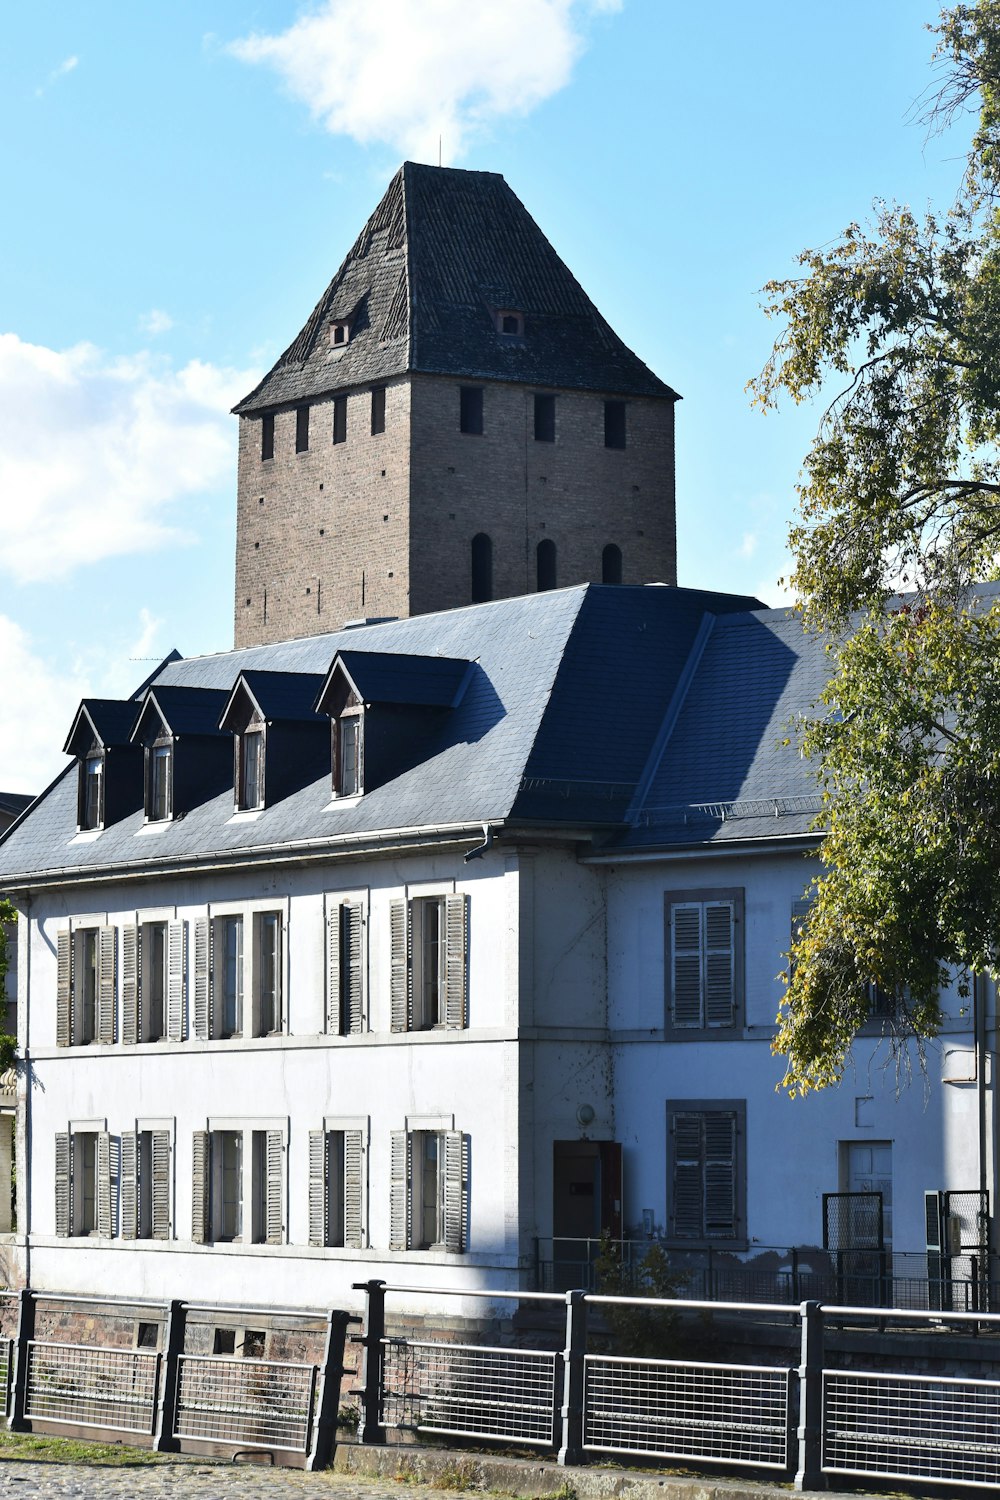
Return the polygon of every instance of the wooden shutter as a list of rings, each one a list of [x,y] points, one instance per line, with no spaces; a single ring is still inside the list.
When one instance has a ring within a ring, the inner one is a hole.
[[[55,1137],[55,1232],[57,1236],[67,1237],[71,1234],[72,1220],[71,1159],[71,1135],[67,1132],[58,1132]]]
[[[342,906],[338,903],[333,906],[328,915],[327,926],[327,984],[326,1029],[327,1033],[333,1035],[339,1034],[341,1029],[341,954],[342,932]]]
[[[705,1025],[731,1027],[735,1021],[735,915],[732,901],[710,901],[705,904],[704,915],[705,945]]]
[[[448,1131],[443,1134],[444,1166],[444,1195],[443,1214],[444,1248],[452,1252],[462,1252],[465,1248],[466,1195],[465,1152],[465,1139],[462,1133],[457,1131]]]
[[[726,1112],[707,1113],[704,1118],[704,1166],[705,1231],[706,1237],[733,1238],[736,1234],[737,1203],[736,1197],[736,1119],[734,1114]]]
[[[211,968],[212,954],[212,942],[211,923],[206,919],[198,919],[194,925],[194,1030],[196,1038],[208,1040],[213,1034]]]
[[[283,1243],[283,1182],[284,1148],[282,1131],[266,1131],[266,1165],[265,1242],[274,1245]]]
[[[309,1245],[322,1246],[326,1244],[328,1216],[327,1185],[327,1133],[323,1130],[311,1130],[309,1134]]]
[[[363,1132],[359,1129],[348,1129],[343,1132],[344,1148],[344,1247],[359,1249],[363,1246],[364,1161],[363,1146]]]
[[[185,926],[183,920],[168,923],[167,1033],[170,1040],[181,1041],[184,1035]]]
[[[390,1250],[404,1250],[410,1247],[410,1195],[412,1138],[406,1131],[396,1131],[391,1134],[390,1230]]]
[[[102,926],[98,931],[98,985],[97,1008],[97,1040],[101,1043],[113,1043],[115,1038],[116,986],[116,929],[112,926]]]
[[[57,935],[57,984],[56,1007],[56,1046],[70,1046],[72,1038],[73,969],[73,943],[71,931],[61,929]]]
[[[96,1211],[98,1236],[109,1239],[112,1235],[111,1174],[111,1141],[109,1131],[100,1131],[97,1136],[97,1198]]]
[[[466,1024],[467,948],[467,897],[463,894],[447,896],[445,904],[446,938],[446,959],[444,985],[444,1016],[446,1028],[463,1029]]]
[[[123,1239],[132,1240],[138,1238],[138,1161],[139,1139],[136,1131],[123,1131],[121,1135],[121,1220],[120,1231]]]
[[[412,994],[411,929],[409,903],[405,900],[400,899],[390,902],[391,979],[391,1031],[402,1032],[412,1029]]]
[[[208,1237],[209,1197],[209,1187],[211,1164],[210,1136],[208,1131],[194,1131],[192,1139],[192,1241],[199,1244],[205,1243]]]
[[[702,1238],[704,1233],[703,1152],[702,1116],[698,1114],[678,1113],[673,1116],[674,1160],[672,1205],[673,1231],[678,1238]]]
[[[153,1239],[165,1240],[169,1238],[170,1226],[170,1131],[154,1130],[151,1134],[152,1199],[151,1206],[151,1231]]]
[[[345,921],[347,941],[348,1027],[350,1034],[360,1034],[363,1029],[363,948],[364,934],[363,911],[360,903],[348,903],[345,912]]]
[[[703,1024],[701,996],[702,984],[701,938],[702,924],[702,907],[700,903],[676,903],[671,906],[671,1022],[676,1027],[699,1027]]]
[[[135,924],[128,924],[122,930],[122,1018],[121,1039],[124,1044],[134,1045],[141,1034],[140,1005],[140,953],[139,930]]]

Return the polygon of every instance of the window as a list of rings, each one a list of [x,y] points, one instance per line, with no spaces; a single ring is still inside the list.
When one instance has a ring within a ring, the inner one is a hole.
[[[667,1025],[680,1037],[686,1035],[707,1037],[734,1030],[739,1023],[742,996],[742,890],[674,892],[666,895],[666,939]]]
[[[482,435],[483,431],[483,388],[463,386],[460,390],[460,431],[465,434]]]
[[[95,751],[84,758],[80,765],[80,782],[78,802],[78,822],[81,830],[93,830],[102,828],[104,815],[104,758],[103,751]]]
[[[170,1206],[171,1144],[170,1131],[163,1129],[144,1129],[133,1131],[123,1131],[121,1137],[121,1236],[126,1239],[168,1239],[170,1235]]]
[[[332,347],[337,347],[345,345],[349,341],[350,331],[350,324],[345,320],[336,320],[331,324],[330,333],[330,343]]]
[[[121,1040],[125,1045],[158,1040],[165,1037],[178,1042],[184,1038],[184,994],[186,971],[186,924],[182,922],[156,920],[124,926],[122,934],[122,1015]]]
[[[262,416],[261,427],[261,461],[273,460],[274,455],[274,444],[275,418],[273,413],[267,413]]]
[[[111,1160],[110,1137],[105,1130],[87,1130],[59,1132],[55,1138],[55,1234],[62,1237],[99,1235],[110,1238],[113,1228],[111,1194]]]
[[[620,585],[622,581],[622,551],[616,544],[607,544],[603,550],[602,555],[602,583],[612,585]]]
[[[626,448],[626,402],[619,400],[605,400],[604,405],[604,443],[607,448],[622,449]]]
[[[536,584],[538,593],[556,588],[556,544],[551,538],[544,538],[538,545],[536,551]]]
[[[145,748],[146,766],[146,798],[145,815],[149,821],[168,821],[172,816],[172,740],[161,740]]]
[[[311,1131],[309,1137],[310,1182],[309,1189],[309,1243],[313,1245],[340,1246],[361,1249],[365,1242],[364,1212],[365,1208],[365,1128],[346,1126],[342,1128]]]
[[[364,1028],[364,927],[363,908],[360,902],[341,901],[333,905],[328,916],[328,962],[326,1030],[335,1035],[361,1034]]]
[[[524,320],[522,312],[505,309],[496,312],[496,328],[500,334],[508,336],[523,336],[524,330]]]
[[[307,451],[309,447],[309,415],[310,409],[307,403],[296,407],[296,429],[295,450],[297,454]]]
[[[254,969],[255,1035],[263,1036],[280,1032],[283,1026],[282,995],[282,918],[280,912],[262,912],[254,914]]]
[[[117,932],[114,927],[81,927],[72,930],[63,930],[57,934],[56,1039],[58,1046],[83,1045],[96,1041],[111,1043],[115,1041]]]
[[[333,794],[337,797],[357,795],[362,791],[363,713],[360,707],[332,720],[333,750]]]
[[[239,810],[253,810],[263,807],[265,783],[265,752],[263,723],[256,717],[243,733],[238,736],[236,742],[237,764],[237,806]]]
[[[234,915],[216,918],[214,924],[214,957],[211,1025],[206,1027],[210,1034],[224,1039],[240,1035],[243,1028],[243,917]]]
[[[469,1143],[467,1137],[455,1130],[419,1130],[411,1132],[393,1132],[391,1146],[390,1249],[436,1249],[459,1253],[468,1248]]]
[[[270,1127],[248,1129],[230,1127],[193,1132],[192,1239],[197,1243],[234,1243],[245,1242],[279,1244],[284,1240],[284,1137],[282,1129]]]
[[[555,442],[555,396],[548,394],[534,394],[534,441],[549,442]]]
[[[471,603],[489,602],[493,596],[492,561],[492,540],[486,533],[480,533],[473,537],[471,545]]]
[[[736,1241],[745,1239],[744,1211],[745,1185],[745,1103],[741,1101],[681,1101],[668,1104],[668,1238],[686,1241]]]
[[[386,389],[383,385],[371,388],[371,435],[377,435],[385,432]]]
[[[463,894],[391,901],[390,908],[391,970],[391,1026],[394,1031],[440,1028],[459,1029],[466,1027],[467,901]]]
[[[334,398],[333,405],[333,426],[332,439],[334,444],[341,444],[346,442],[347,436],[347,395],[339,395]]]

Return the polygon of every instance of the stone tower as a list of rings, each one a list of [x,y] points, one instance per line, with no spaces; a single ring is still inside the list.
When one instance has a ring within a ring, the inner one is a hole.
[[[585,581],[676,583],[673,409],[678,396],[619,340],[500,175],[404,163],[296,340],[255,390],[235,407],[240,419],[235,615],[236,647],[331,631],[350,619],[410,615]]]

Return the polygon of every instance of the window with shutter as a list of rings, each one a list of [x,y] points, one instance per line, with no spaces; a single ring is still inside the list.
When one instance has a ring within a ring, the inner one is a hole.
[[[142,1033],[139,1009],[140,997],[140,954],[139,929],[134,923],[123,927],[122,941],[122,1043],[129,1045],[135,1044]]]
[[[198,919],[194,925],[194,1031],[197,1038],[207,1040],[213,1035],[212,1016],[211,960],[212,924],[206,919]]]
[[[216,918],[211,925],[209,961],[210,984],[209,1017],[211,1034],[224,1039],[241,1035],[243,1030],[243,919],[238,914]]]
[[[194,1131],[192,1143],[192,1241],[202,1244],[208,1240],[209,1220],[209,1195],[211,1168],[211,1137],[208,1131]]]
[[[264,1230],[263,1241],[271,1245],[282,1244],[284,1237],[283,1191],[284,1171],[284,1140],[281,1132],[270,1130],[265,1133],[265,1159],[266,1183]]]
[[[741,1101],[696,1101],[668,1105],[669,1199],[669,1234],[678,1241],[735,1242],[745,1237],[742,1205],[745,1187],[745,1103]]]
[[[327,1133],[323,1130],[311,1130],[309,1134],[309,1245],[322,1246],[327,1243]]]
[[[460,1132],[422,1130],[410,1133],[396,1132],[392,1138],[390,1247],[394,1249],[446,1249],[456,1254],[468,1248],[469,1139]]]
[[[364,1171],[364,1135],[361,1129],[346,1129],[343,1133],[343,1152],[344,1218],[343,1241],[345,1247],[360,1249],[364,1244],[364,1214],[365,1194]]]
[[[337,902],[331,908],[328,920],[327,1029],[330,1034],[339,1035],[360,1034],[364,1028],[364,985],[365,967],[363,906],[358,902]]]
[[[60,1237],[68,1237],[71,1232],[72,1222],[71,1137],[68,1132],[60,1132],[55,1135],[55,1234]]]
[[[253,951],[254,1034],[264,1036],[281,1032],[283,1028],[283,985],[282,914],[278,912],[258,912],[253,917],[254,946]]]
[[[390,903],[390,935],[391,957],[390,989],[391,1009],[391,1031],[396,1032],[410,1030],[412,1011],[411,958],[409,908],[407,901],[396,899]]]
[[[73,1046],[91,1043],[96,1037],[99,982],[98,928],[80,928],[73,933],[71,985],[72,993],[71,1039]]]
[[[184,996],[186,957],[186,923],[180,921],[167,923],[168,972],[167,1017],[167,1034],[171,1040],[179,1041],[184,1039]]]
[[[171,951],[170,927],[182,925],[163,922],[146,922],[139,927],[140,1008],[139,1013],[139,1038],[143,1041],[158,1041],[168,1034],[168,1017],[172,980],[171,963],[180,965],[180,985],[183,986],[183,936],[174,935],[174,944],[181,943],[176,952]],[[176,1035],[172,1028],[169,1034]]]
[[[113,1231],[111,1189],[111,1140],[108,1131],[97,1132],[96,1201],[96,1223],[97,1233],[104,1238],[110,1238]]]
[[[112,1044],[115,1040],[116,1003],[117,999],[116,980],[117,930],[112,926],[102,926],[98,932],[98,981],[97,1038],[100,1043]]]
[[[152,1130],[151,1136],[152,1192],[151,1215],[151,1231],[153,1239],[166,1240],[170,1235],[170,1132],[165,1130]]]
[[[69,1046],[72,1040],[73,980],[73,942],[71,933],[67,930],[60,930],[57,935],[56,1035],[57,1046]]]
[[[740,1024],[742,1001],[742,923],[743,893],[739,890],[668,893],[665,899],[665,925],[668,1028],[678,1036],[703,1038],[730,1033]]]
[[[411,1136],[405,1131],[392,1132],[391,1142],[390,1199],[390,1250],[407,1250],[410,1246],[411,1164]]]
[[[121,1138],[120,1232],[123,1239],[134,1240],[138,1238],[139,1150],[139,1137],[136,1131],[122,1131]]]

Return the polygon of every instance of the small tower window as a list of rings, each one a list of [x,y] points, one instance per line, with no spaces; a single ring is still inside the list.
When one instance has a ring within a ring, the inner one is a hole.
[[[621,550],[616,544],[609,544],[604,547],[602,554],[602,583],[607,584],[618,585],[622,584],[622,555]]]
[[[309,406],[307,404],[296,407],[296,452],[301,453],[307,451],[309,447]]]
[[[483,431],[483,388],[463,386],[460,390],[460,431],[465,434],[482,435]]]
[[[273,460],[274,455],[274,413],[265,413],[262,418],[261,427],[261,461]]]
[[[555,442],[555,396],[550,394],[534,394],[534,441]]]
[[[471,599],[473,603],[488,602],[493,598],[492,540],[486,533],[480,533],[473,537],[471,545]]]
[[[333,403],[333,444],[345,443],[347,438],[347,396],[345,394],[336,396]]]
[[[536,551],[536,584],[538,593],[556,588],[556,544],[552,539],[546,538],[539,542]]]
[[[496,318],[497,331],[502,335],[520,337],[524,332],[524,321],[522,312],[508,309],[497,311]]]
[[[606,447],[616,449],[624,449],[626,445],[626,402],[619,400],[606,400],[604,404],[604,442]]]
[[[350,327],[348,322],[344,320],[339,320],[332,323],[330,331],[330,340],[331,346],[336,347],[345,345],[349,341],[350,331]]]
[[[371,435],[377,435],[385,432],[386,386],[376,386],[371,389]]]

